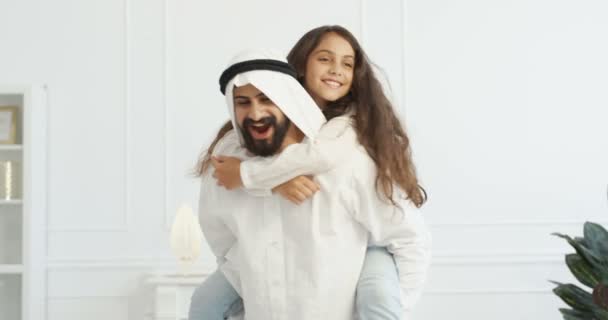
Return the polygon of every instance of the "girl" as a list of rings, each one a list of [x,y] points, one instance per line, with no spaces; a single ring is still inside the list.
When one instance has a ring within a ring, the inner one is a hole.
[[[219,184],[231,189],[243,186],[247,190],[267,190],[269,195],[271,190],[296,203],[300,203],[315,193],[319,188],[313,180],[305,175],[314,175],[327,171],[347,160],[342,158],[348,148],[355,148],[342,129],[346,125],[354,126],[358,141],[366,150],[377,166],[376,190],[380,196],[398,207],[401,200],[395,197],[400,188],[417,208],[427,199],[424,191],[419,187],[412,161],[408,138],[372,70],[370,62],[358,42],[348,30],[339,26],[324,26],[309,31],[297,43],[288,55],[288,60],[298,72],[298,78],[328,119],[315,141],[308,141],[288,147],[279,155],[269,158],[259,158],[241,163],[239,159],[226,157],[211,158],[214,145],[233,127],[230,122],[226,123],[200,162],[198,173],[202,174],[212,164],[215,169],[214,175]],[[398,275],[392,255],[384,248],[370,246],[368,250],[357,289],[357,314],[360,320],[375,319],[402,319],[403,310],[409,310],[420,292],[429,260],[426,239],[421,239],[420,257],[412,266],[412,270],[401,270],[401,280]],[[215,272],[194,293],[191,304],[190,319],[222,319],[239,306],[239,297],[220,272]],[[401,288],[406,295],[402,297]]]

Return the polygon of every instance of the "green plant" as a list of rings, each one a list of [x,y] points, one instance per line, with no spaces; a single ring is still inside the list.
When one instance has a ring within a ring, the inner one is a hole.
[[[571,238],[570,236],[558,233],[552,234],[566,240],[577,252],[565,255],[565,260],[568,267],[577,280],[587,287],[593,289],[591,293],[573,284],[566,284],[550,281],[558,286],[552,291],[573,309],[559,308],[565,320],[585,320],[589,319],[608,320],[608,231],[598,224],[587,221],[584,225],[584,237]]]

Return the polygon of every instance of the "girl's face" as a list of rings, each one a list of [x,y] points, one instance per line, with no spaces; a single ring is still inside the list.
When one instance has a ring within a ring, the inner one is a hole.
[[[317,47],[312,50],[307,59],[305,78],[305,86],[307,90],[319,107],[324,108],[330,102],[335,101],[348,94],[351,87],[355,63],[355,53],[349,42],[336,33],[331,32],[324,35]]]

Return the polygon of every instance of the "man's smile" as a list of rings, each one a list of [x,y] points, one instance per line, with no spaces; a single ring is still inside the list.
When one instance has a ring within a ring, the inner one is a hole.
[[[253,124],[249,125],[247,129],[253,138],[257,140],[264,140],[269,138],[272,137],[273,133],[273,125],[269,123],[256,123],[258,124]]]

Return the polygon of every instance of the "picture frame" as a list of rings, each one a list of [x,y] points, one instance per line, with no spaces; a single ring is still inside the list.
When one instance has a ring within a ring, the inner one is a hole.
[[[18,106],[0,106],[0,144],[16,144],[17,122],[17,118]]]

